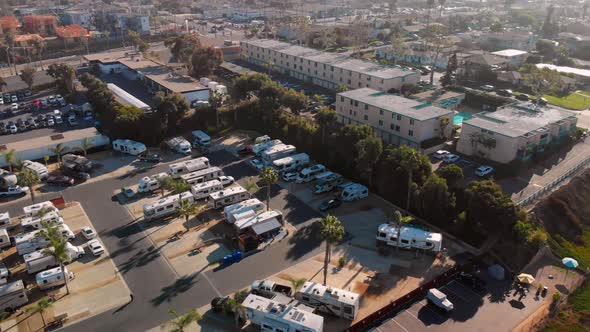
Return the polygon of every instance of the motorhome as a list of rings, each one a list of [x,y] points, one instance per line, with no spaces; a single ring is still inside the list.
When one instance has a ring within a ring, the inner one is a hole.
[[[129,154],[135,156],[143,153],[147,151],[147,147],[143,143],[127,139],[117,139],[112,142],[113,150]]]
[[[254,144],[258,144],[267,142],[271,140],[270,136],[266,135],[264,135],[255,138]]]
[[[210,167],[209,159],[205,157],[200,157],[198,158],[192,159],[169,165],[169,172],[171,176],[175,179],[181,178],[181,175],[200,170]]]
[[[218,167],[214,166],[189,173],[182,175],[180,178],[190,185],[198,184],[218,178],[223,175],[223,171]]]
[[[273,161],[283,158],[296,154],[296,148],[292,145],[287,145],[281,144],[272,147],[264,151],[260,154],[260,158],[264,165],[271,166]]]
[[[85,157],[69,153],[61,157],[62,162],[62,166],[71,170],[75,170],[81,172],[89,172],[93,170],[93,165],[92,161]]]
[[[14,241],[17,251],[19,255],[23,255],[31,252],[45,248],[51,243],[44,237],[40,236],[42,230],[35,230],[35,231],[19,234],[14,237]],[[66,224],[62,224],[57,226],[58,230],[62,235],[65,239],[70,240],[75,239],[75,234],[71,230]]]
[[[31,217],[23,217],[21,220],[21,227],[28,228],[39,229],[43,228],[42,223],[46,223],[50,225],[60,225],[64,223],[64,218],[60,215],[59,211],[51,210],[43,215],[42,218],[38,215]]]
[[[401,226],[399,244],[398,241],[398,230],[397,226],[390,224],[381,224],[378,228],[376,239],[378,245],[385,245],[404,248],[411,249],[419,249],[431,252],[436,253],[442,250],[442,234],[428,231],[416,226]]]
[[[208,197],[211,193],[220,191],[224,189],[223,184],[219,180],[215,179],[210,181],[205,182],[196,184],[191,187],[191,192],[195,200],[202,199]]]
[[[11,274],[10,270],[7,267],[4,263],[0,257],[0,285],[3,285],[8,283],[8,279],[10,278]]]
[[[310,167],[302,169],[297,176],[296,181],[296,183],[300,183],[298,184],[310,182],[314,180],[316,175],[326,171],[326,167],[321,164],[317,164]]]
[[[0,229],[7,229],[13,227],[9,212],[2,212],[4,213],[0,213]]]
[[[73,272],[68,271],[67,267],[64,266],[63,271],[62,271],[61,267],[58,267],[37,273],[36,276],[36,282],[40,290],[44,290],[52,288],[61,286],[65,284],[65,277],[69,282],[74,279],[75,276]]]
[[[48,269],[54,267],[59,266],[59,262],[55,258],[54,256],[46,254],[42,250],[38,250],[24,255],[23,257],[28,273],[31,274]],[[81,246],[75,246],[68,242],[66,245],[66,253],[68,257],[68,263],[80,258],[84,256],[85,252]],[[51,250],[53,247],[46,248]]]
[[[286,304],[254,294],[249,294],[242,304],[246,312],[248,320],[263,331],[303,332],[323,332],[324,318],[313,313],[313,309],[301,304]]]
[[[192,153],[191,145],[185,138],[181,137],[175,137],[170,139],[169,139],[165,142],[168,147],[172,150],[182,154],[189,155]]]
[[[22,162],[23,168],[28,169],[36,174],[37,174],[38,178],[42,180],[48,177],[49,174],[48,169],[45,165],[41,163],[28,160],[23,160]]]
[[[43,209],[49,212],[50,211],[57,211],[57,209],[51,201],[47,201],[43,202],[23,207],[24,216],[27,217],[32,217],[36,216],[39,212],[39,211]]]
[[[256,144],[252,147],[252,151],[255,155],[259,155],[264,151],[274,146],[278,145],[283,144],[282,141],[278,140],[274,140],[270,141],[266,141],[261,143]]]
[[[337,186],[342,183],[344,179],[343,176],[337,173],[332,173],[331,175],[322,179],[320,179],[314,187],[314,193],[317,194],[328,192],[332,190]]]
[[[167,173],[162,172],[151,176],[147,176],[142,178],[139,183],[137,191],[139,193],[147,193],[152,192],[161,188],[161,179],[171,176]]]
[[[5,228],[0,228],[0,248],[10,247],[12,245],[10,239],[8,232]]]
[[[241,202],[227,206],[224,209],[225,220],[232,225],[236,220],[242,219],[256,215],[266,210],[266,204],[265,204],[256,198],[252,198]]]
[[[351,184],[351,185],[344,187],[340,196],[343,202],[344,201],[350,201],[362,199],[368,197],[368,188],[362,185],[357,183],[356,183]]]
[[[247,190],[240,186],[234,186],[236,187],[225,188],[224,190],[213,193],[208,196],[207,201],[210,208],[217,209],[223,207],[243,201],[250,198],[250,195]]]
[[[0,286],[0,311],[11,311],[16,309],[28,303],[28,298],[26,293],[26,289],[22,280],[19,280],[14,282],[5,284]]]
[[[194,197],[190,191],[187,191],[180,194],[167,197],[150,204],[144,204],[143,209],[144,216],[144,220],[147,221],[153,220],[170,216],[175,214],[180,207],[182,201],[187,201],[192,204],[194,201]]]
[[[283,225],[283,216],[281,212],[272,210],[270,211],[266,211],[259,214],[241,219],[236,220],[233,224],[237,235],[244,234],[242,233],[250,232],[258,236],[262,236],[266,234],[280,229]]]
[[[295,299],[296,299],[306,305],[316,308],[320,311],[353,321],[356,317],[359,309],[360,298],[359,294],[341,289],[331,287],[314,282],[309,281],[305,283],[295,295]]]
[[[308,165],[310,161],[309,155],[305,153],[300,153],[295,155],[279,159],[272,162],[273,166],[279,173],[292,171],[297,170]]]
[[[332,178],[336,173],[330,171],[327,171],[320,173],[316,175],[314,180],[318,182],[321,182],[326,179]]]
[[[200,130],[196,130],[191,132],[193,140],[192,145],[193,143],[193,147],[203,147],[205,148],[211,145],[211,139],[209,135],[208,135],[204,132]]]

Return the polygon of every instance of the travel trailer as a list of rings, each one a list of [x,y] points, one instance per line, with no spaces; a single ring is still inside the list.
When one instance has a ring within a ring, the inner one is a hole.
[[[59,266],[59,263],[53,256],[43,253],[43,250],[38,250],[23,256],[28,273],[30,274],[45,270],[54,267]],[[80,246],[75,246],[68,242],[66,245],[66,251],[68,258],[68,263],[80,258],[84,256],[85,252],[84,248]],[[52,247],[46,248],[51,249]]]
[[[310,161],[309,155],[305,153],[300,153],[295,155],[279,159],[272,162],[273,166],[279,173],[292,171],[297,170],[308,165]]]
[[[271,140],[270,136],[266,135],[264,135],[255,138],[254,144],[258,144],[267,142]]]
[[[46,209],[44,210],[50,211],[52,210],[57,211],[57,209],[51,201],[47,201],[43,202],[23,207],[24,216],[27,217],[32,217],[36,216],[41,209]]]
[[[281,303],[277,301],[253,294],[249,294],[242,304],[246,311],[248,320],[263,331],[301,332],[323,332],[324,318],[313,313],[313,309],[309,308],[304,305],[294,305]]]
[[[35,231],[19,234],[14,237],[14,241],[18,254],[21,255],[27,254],[32,252],[38,250],[45,248],[51,244],[45,237],[39,236],[40,230],[35,230]],[[70,240],[75,239],[75,234],[71,230],[66,224],[62,224],[57,226],[58,229],[62,235],[65,239]]]
[[[7,228],[0,228],[0,248],[10,247],[12,245],[10,239],[9,235],[6,229]]]
[[[314,180],[318,182],[321,182],[326,179],[332,178],[336,173],[330,171],[327,171],[320,173],[316,175]]]
[[[296,299],[304,304],[315,308],[320,311],[339,317],[351,320],[355,319],[359,309],[360,298],[359,294],[341,289],[331,287],[314,282],[307,281],[295,295],[295,299]]]
[[[60,225],[64,223],[64,218],[60,215],[59,211],[52,210],[44,214],[42,218],[38,215],[31,217],[23,217],[21,220],[21,227],[28,228],[39,229],[43,228],[42,223],[46,223],[50,225]]]
[[[4,213],[0,213],[0,229],[7,229],[12,227],[13,226],[11,220],[9,212],[2,212]]]
[[[266,204],[255,198],[251,198],[225,207],[224,210],[225,219],[228,223],[233,224],[237,220],[242,219],[256,215],[266,210]]]
[[[213,180],[205,182],[196,184],[191,187],[191,192],[195,200],[203,199],[209,196],[209,194],[223,190],[224,188],[223,184],[218,180]]]
[[[270,141],[271,140],[256,144],[252,147],[252,151],[255,155],[259,155],[264,151],[274,146],[282,144],[283,143],[279,140],[274,140]]]
[[[187,201],[192,204],[194,202],[194,198],[190,191],[188,191],[177,195],[173,195],[159,200],[153,203],[149,204],[144,204],[143,208],[144,216],[145,221],[155,220],[161,218],[167,217],[175,214],[180,207],[182,201]]]
[[[258,236],[262,236],[267,233],[275,231],[280,229],[283,225],[283,216],[281,212],[272,210],[270,211],[266,211],[259,214],[241,219],[236,220],[233,224],[237,235],[244,234],[242,233],[250,232]]]
[[[180,178],[190,185],[198,184],[218,178],[223,175],[223,171],[218,167],[214,166],[189,173],[182,175]]]
[[[10,271],[4,263],[0,257],[0,285],[3,285],[8,283],[8,280],[11,275]]]
[[[402,226],[400,234],[399,244],[401,248],[425,250],[431,252],[436,253],[442,250],[442,233],[429,232],[416,226]],[[378,228],[376,240],[377,240],[377,245],[386,245],[396,247],[398,246],[398,230],[397,226],[389,224],[381,224]]]
[[[321,164],[317,164],[310,167],[302,169],[297,176],[296,181],[298,184],[305,183],[313,181],[317,175],[326,171],[326,167]]]
[[[213,193],[208,196],[207,201],[210,208],[217,209],[223,207],[243,201],[250,198],[250,195],[247,190],[240,186],[234,186],[236,187],[226,188],[224,190]]]
[[[211,145],[211,139],[209,135],[208,135],[204,132],[200,130],[196,130],[191,132],[193,140],[192,145],[193,143],[193,147],[207,147]]]
[[[320,180],[317,183],[314,187],[314,192],[315,194],[319,194],[331,191],[332,190],[337,186],[343,182],[344,178],[340,174],[336,173],[332,173],[331,175]]]
[[[144,177],[140,180],[139,185],[137,191],[139,193],[147,193],[152,192],[161,188],[160,181],[164,178],[171,176],[167,173],[162,172],[148,177],[148,176]]]
[[[344,201],[350,201],[362,199],[368,197],[368,188],[360,184],[356,183],[353,183],[343,188],[342,192],[340,196],[343,202]]]
[[[28,298],[26,293],[26,289],[22,280],[19,280],[14,282],[0,285],[0,311],[11,311],[16,309],[28,303]]]
[[[22,162],[23,168],[28,169],[37,174],[38,178],[42,180],[48,177],[49,173],[47,167],[43,164],[41,163],[28,160],[23,160]]]
[[[449,300],[448,299],[446,294],[435,288],[432,288],[428,290],[426,297],[428,301],[447,312],[451,311],[455,308],[454,307],[453,303]]]
[[[143,143],[127,139],[117,139],[112,142],[113,150],[129,154],[135,156],[143,153],[147,151],[147,147]]]
[[[56,267],[36,274],[36,281],[39,289],[44,290],[65,285],[65,277],[69,282],[74,279],[75,276],[73,272],[69,272],[67,268],[64,265],[63,273],[61,267]]]
[[[181,137],[175,137],[170,139],[169,139],[165,142],[168,147],[172,150],[178,153],[189,155],[192,153],[191,145],[185,138]]]
[[[184,174],[204,169],[210,167],[209,159],[205,157],[201,157],[192,159],[169,165],[169,172],[171,176],[175,179],[179,178]]]
[[[260,158],[264,165],[268,165],[268,166],[272,165],[273,161],[283,158],[296,154],[296,149],[294,145],[289,145],[279,144],[268,149],[264,151],[260,154]]]

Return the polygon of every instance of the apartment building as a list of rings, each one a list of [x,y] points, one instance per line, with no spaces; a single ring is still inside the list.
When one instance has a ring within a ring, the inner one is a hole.
[[[494,52],[491,53],[491,54],[505,59],[510,61],[510,65],[517,66],[523,65],[528,57],[528,52],[519,50],[511,49],[505,49],[507,50],[502,50]]]
[[[476,114],[472,119],[462,121],[461,135],[457,145],[457,151],[463,154],[479,156],[500,163],[508,163],[514,160],[528,160],[537,152],[543,152],[548,145],[561,143],[570,133],[576,129],[577,117],[571,112],[546,106],[535,107],[533,103],[508,104],[492,112],[484,112]]]
[[[420,74],[416,71],[407,70],[400,67],[385,66],[368,61],[352,58],[346,55],[335,53],[330,53],[269,39],[262,39],[258,40],[247,40],[241,41],[241,55],[244,60],[260,66],[271,66],[274,70],[301,80],[334,90],[341,86],[346,86],[350,89],[369,88],[380,91],[400,90],[403,84],[417,84],[420,79]]]
[[[32,15],[23,17],[23,27],[26,32],[31,33],[38,34],[42,36],[48,36],[54,34],[57,26],[57,16],[49,14],[44,15]]]
[[[337,94],[336,101],[336,110],[339,121],[343,124],[369,124],[373,129],[374,135],[381,138],[387,143],[397,145],[408,145],[419,150],[423,141],[440,136],[444,133],[448,138],[452,125],[443,126],[443,118],[449,119],[447,123],[452,123],[453,111],[435,106],[428,102],[422,102],[368,88],[362,88]]]

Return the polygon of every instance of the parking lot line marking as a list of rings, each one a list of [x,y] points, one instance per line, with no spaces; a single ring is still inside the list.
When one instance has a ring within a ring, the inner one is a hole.
[[[408,314],[416,319],[416,320],[421,321],[419,318],[407,310],[403,311],[407,313],[408,313]]]
[[[394,323],[404,330],[404,331],[409,332],[409,330],[408,330],[394,319],[391,319]]]
[[[473,294],[479,298],[484,297],[480,294],[479,294],[466,285],[458,281],[451,281],[465,289],[469,292]]]
[[[217,295],[217,296],[222,297],[223,295],[221,293],[208,277],[204,271],[203,271],[198,274],[202,275],[205,278]]]
[[[468,303],[472,303],[472,301],[470,301],[457,293],[457,292],[450,289],[450,286],[449,288],[447,284],[446,286],[442,287],[447,289],[445,290],[456,296],[464,302]],[[442,291],[442,288],[441,289]]]

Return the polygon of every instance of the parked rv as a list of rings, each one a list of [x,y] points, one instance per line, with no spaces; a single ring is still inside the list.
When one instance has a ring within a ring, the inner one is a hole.
[[[75,276],[73,272],[69,272],[65,265],[62,272],[61,266],[41,272],[36,274],[36,281],[39,289],[44,290],[61,286],[65,284],[65,278],[67,278],[68,282],[74,279]]]
[[[223,184],[218,180],[213,180],[205,182],[196,184],[191,187],[191,192],[195,200],[203,199],[209,196],[209,194],[223,190],[224,188]]]
[[[224,213],[226,221],[231,224],[238,220],[253,216],[266,210],[266,204],[255,198],[251,198],[240,202],[235,204],[229,205],[224,208]]]
[[[43,164],[36,162],[28,160],[23,160],[22,162],[23,168],[28,169],[37,174],[38,178],[42,180],[46,178],[48,175],[48,171],[47,167]]]
[[[210,167],[193,172],[182,175],[180,178],[190,185],[198,184],[218,178],[223,175],[223,171],[218,167]]]
[[[259,156],[262,152],[274,146],[282,144],[283,143],[279,140],[274,140],[270,141],[267,141],[253,145],[252,147],[252,151],[255,155]]]
[[[208,196],[207,201],[210,208],[216,209],[233,204],[243,201],[251,197],[247,190],[240,186],[235,186],[237,187],[225,188],[224,190],[213,193]]]
[[[292,145],[288,145],[280,144],[267,149],[260,154],[260,158],[264,165],[268,166],[272,165],[273,161],[283,158],[296,154],[296,148]]]
[[[59,266],[59,262],[51,255],[46,254],[41,250],[26,254],[23,257],[28,273],[30,274],[45,270],[54,267]],[[85,252],[81,246],[75,246],[68,242],[66,245],[66,252],[68,259],[67,263],[71,262],[84,256]],[[50,250],[52,247],[46,248]]]
[[[22,280],[19,280],[14,282],[5,284],[0,286],[0,311],[12,311],[28,303],[28,298],[26,293],[26,289]]]
[[[12,245],[10,239],[9,235],[6,229],[7,228],[0,228],[0,248],[10,247]]]
[[[7,229],[12,227],[13,226],[11,220],[9,212],[2,212],[4,213],[0,213],[0,229]]]
[[[446,294],[435,288],[432,288],[428,290],[426,297],[428,301],[447,312],[451,311],[455,308],[454,307],[453,303],[447,298]]]
[[[161,188],[161,184],[160,182],[162,179],[171,176],[167,173],[160,173],[153,175],[144,177],[140,180],[139,185],[137,189],[137,193],[148,193],[152,192]]]
[[[176,137],[166,140],[166,145],[172,150],[178,153],[189,155],[192,153],[191,145],[185,138],[181,137]]]
[[[436,253],[442,250],[442,234],[428,231],[416,226],[402,226],[400,232],[400,238],[398,243],[398,229],[396,225],[388,224],[381,224],[378,228],[376,240],[378,245],[385,245],[395,247],[399,247],[409,249],[419,249],[431,252]]]
[[[343,182],[344,178],[340,174],[336,173],[333,173],[328,176],[321,178],[314,187],[314,192],[315,194],[319,194],[331,191],[337,186]]]
[[[322,332],[324,324],[324,317],[313,313],[309,308],[305,308],[285,300],[270,299],[253,294],[249,294],[243,302],[243,306],[248,318],[252,325],[256,326],[262,331],[307,332]]]
[[[288,286],[279,284],[271,280],[267,279],[265,280],[255,280],[251,285],[251,289],[253,294],[259,295],[270,299],[274,298],[278,294],[282,294],[286,296],[290,297],[292,293],[292,288]]]
[[[129,154],[135,156],[139,155],[145,152],[148,148],[143,143],[127,139],[117,139],[112,142],[113,150]]]
[[[357,183],[354,183],[350,185],[345,187],[344,187],[340,196],[343,202],[344,201],[350,201],[362,199],[368,197],[368,188],[362,185]]]
[[[271,140],[270,136],[266,135],[264,135],[255,138],[254,144],[259,144],[267,142]]]
[[[21,227],[28,228],[39,229],[43,228],[42,223],[46,223],[50,225],[60,225],[64,223],[64,220],[58,211],[52,210],[46,213],[41,217],[37,215],[33,217],[23,217],[21,220]]]
[[[209,159],[205,157],[201,157],[192,159],[169,165],[169,172],[171,176],[175,179],[180,178],[181,175],[200,170],[210,167]]]
[[[317,174],[319,174],[325,171],[326,167],[325,166],[320,164],[317,164],[310,167],[302,169],[299,173],[295,182],[300,184],[310,182],[314,180]]]
[[[4,285],[8,283],[8,279],[10,278],[11,274],[10,270],[7,267],[4,263],[0,257],[0,285]]]
[[[331,287],[314,282],[307,281],[295,295],[295,299],[306,305],[317,308],[317,310],[343,318],[351,320],[355,319],[359,309],[360,298],[359,294],[345,290]]]
[[[300,169],[300,168],[305,167],[309,164],[310,160],[309,156],[305,153],[300,153],[295,155],[275,160],[272,164],[275,169],[280,173],[287,172]]]
[[[178,195],[173,195],[159,200],[155,202],[150,204],[146,204],[143,206],[144,218],[145,221],[148,221],[166,217],[176,214],[177,211],[180,207],[182,201],[187,201],[192,204],[194,202],[194,198],[190,191],[182,193]]]
[[[37,216],[42,209],[48,211],[46,212],[55,211],[59,211],[51,201],[46,201],[44,202],[43,202],[23,207],[23,212],[25,217],[32,217]]]
[[[197,147],[206,148],[210,146],[211,144],[211,139],[209,135],[208,135],[204,132],[200,130],[196,130],[191,132],[193,140],[192,145],[193,143],[193,147]]]

